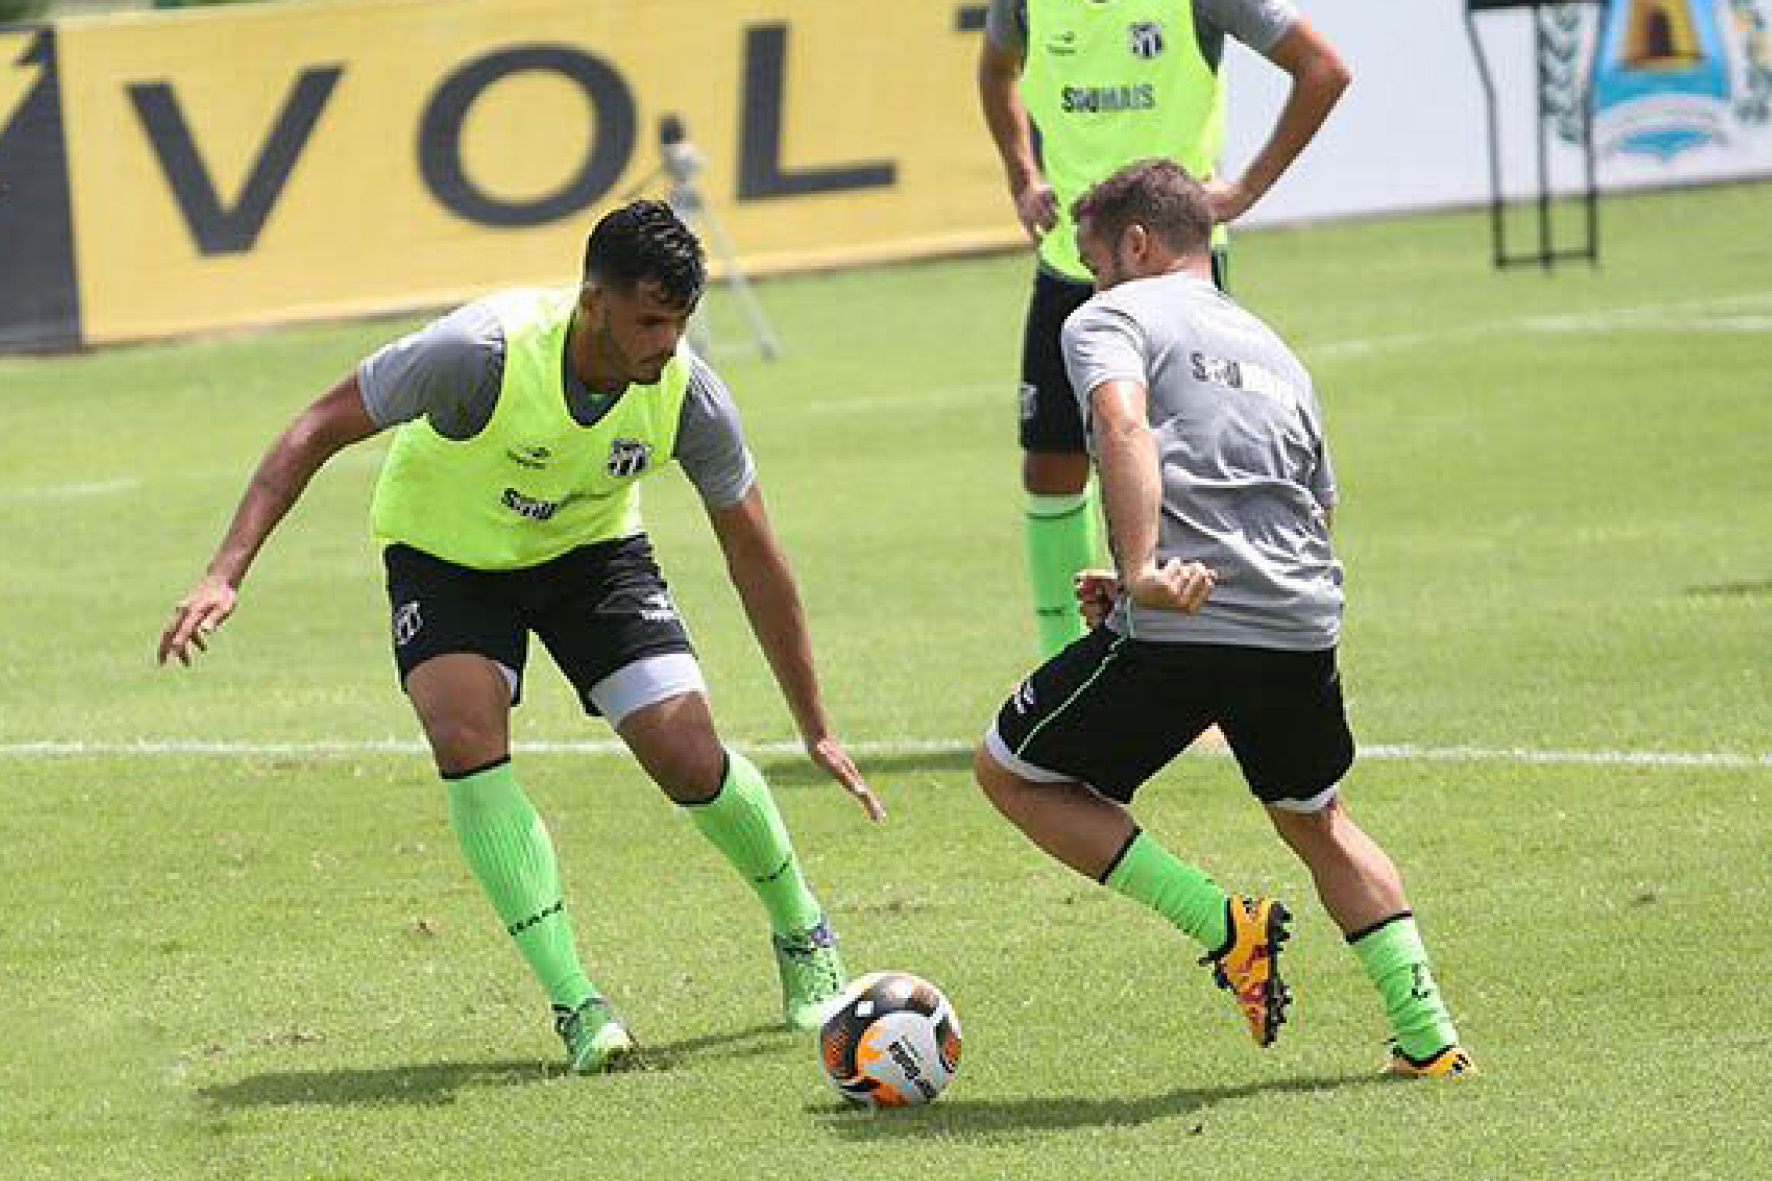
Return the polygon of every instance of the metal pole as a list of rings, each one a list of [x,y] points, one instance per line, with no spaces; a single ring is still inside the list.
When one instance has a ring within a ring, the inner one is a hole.
[[[709,207],[696,194],[694,204],[701,226],[714,248],[715,255],[721,260],[726,277],[745,315],[760,353],[764,359],[773,360],[781,354],[780,345],[771,328],[722,226]]]
[[[1497,102],[1495,87],[1472,12],[1468,6],[1464,9],[1464,19],[1484,96],[1491,200],[1490,205],[1493,263],[1498,270],[1506,263],[1505,225],[1501,187]]]
[[[1535,122],[1538,178],[1539,261],[1542,268],[1548,269],[1552,264],[1551,204],[1550,200],[1548,146],[1545,123],[1545,99],[1549,81],[1547,63],[1549,48],[1541,0],[1533,0],[1534,41],[1536,52]]]
[[[1598,6],[1594,47],[1588,63],[1582,106],[1586,183],[1587,256],[1591,265],[1597,267],[1599,251],[1597,163],[1595,141],[1595,125],[1596,105],[1595,86],[1600,58],[1604,51],[1609,29],[1610,5],[1602,1]]]

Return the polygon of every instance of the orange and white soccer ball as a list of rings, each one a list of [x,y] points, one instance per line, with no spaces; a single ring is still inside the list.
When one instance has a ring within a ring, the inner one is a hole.
[[[820,1058],[826,1074],[839,1093],[855,1102],[872,1106],[903,1106],[927,1103],[939,1096],[957,1073],[962,1045],[960,1021],[948,999],[935,984],[907,972],[889,971],[870,974],[855,980],[833,1005],[820,1033]]]

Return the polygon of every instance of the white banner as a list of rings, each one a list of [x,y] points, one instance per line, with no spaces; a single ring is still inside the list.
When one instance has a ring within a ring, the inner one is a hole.
[[[1550,50],[1550,173],[1554,191],[1575,192],[1582,182],[1578,116],[1590,62],[1598,66],[1598,182],[1602,191],[1772,175],[1772,0],[1609,0],[1607,43],[1593,56],[1601,4],[1546,5]],[[1257,224],[1485,203],[1489,197],[1489,161],[1480,75],[1466,31],[1463,0],[1414,0],[1391,4],[1366,0],[1299,0],[1306,18],[1334,44],[1353,70],[1354,82],[1320,135],[1245,222]],[[1497,93],[1504,192],[1514,199],[1536,193],[1536,47],[1529,7],[1478,12],[1474,21],[1490,64]],[[1226,160],[1233,172],[1264,143],[1286,93],[1287,76],[1257,56],[1238,46],[1227,54],[1230,97]]]

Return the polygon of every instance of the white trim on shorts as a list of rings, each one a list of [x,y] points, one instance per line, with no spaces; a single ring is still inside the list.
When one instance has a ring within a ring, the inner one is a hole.
[[[1292,799],[1262,800],[1265,806],[1295,813],[1308,814],[1320,812],[1330,804],[1339,792],[1339,782],[1311,797],[1302,800]]]
[[[639,659],[618,669],[593,685],[589,692],[590,700],[613,727],[637,710],[670,698],[693,692],[706,695],[706,685],[696,657],[690,652],[671,652]]]
[[[1025,780],[1037,783],[1058,783],[1079,782],[1075,776],[1051,771],[1028,762],[1011,751],[998,732],[994,719],[984,735],[984,744],[992,759],[1005,769]]]

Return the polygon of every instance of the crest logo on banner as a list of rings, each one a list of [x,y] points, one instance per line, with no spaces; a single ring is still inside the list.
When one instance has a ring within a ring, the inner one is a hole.
[[[1665,163],[1706,145],[1728,145],[1742,133],[1765,128],[1772,120],[1772,40],[1763,0],[1608,0],[1605,38],[1597,47],[1593,73],[1596,146],[1603,156],[1624,154],[1651,157]],[[1560,75],[1570,92],[1556,108],[1575,117],[1558,120],[1565,140],[1579,139],[1579,85],[1572,70]],[[1565,21],[1558,24],[1574,51],[1574,27]]]

